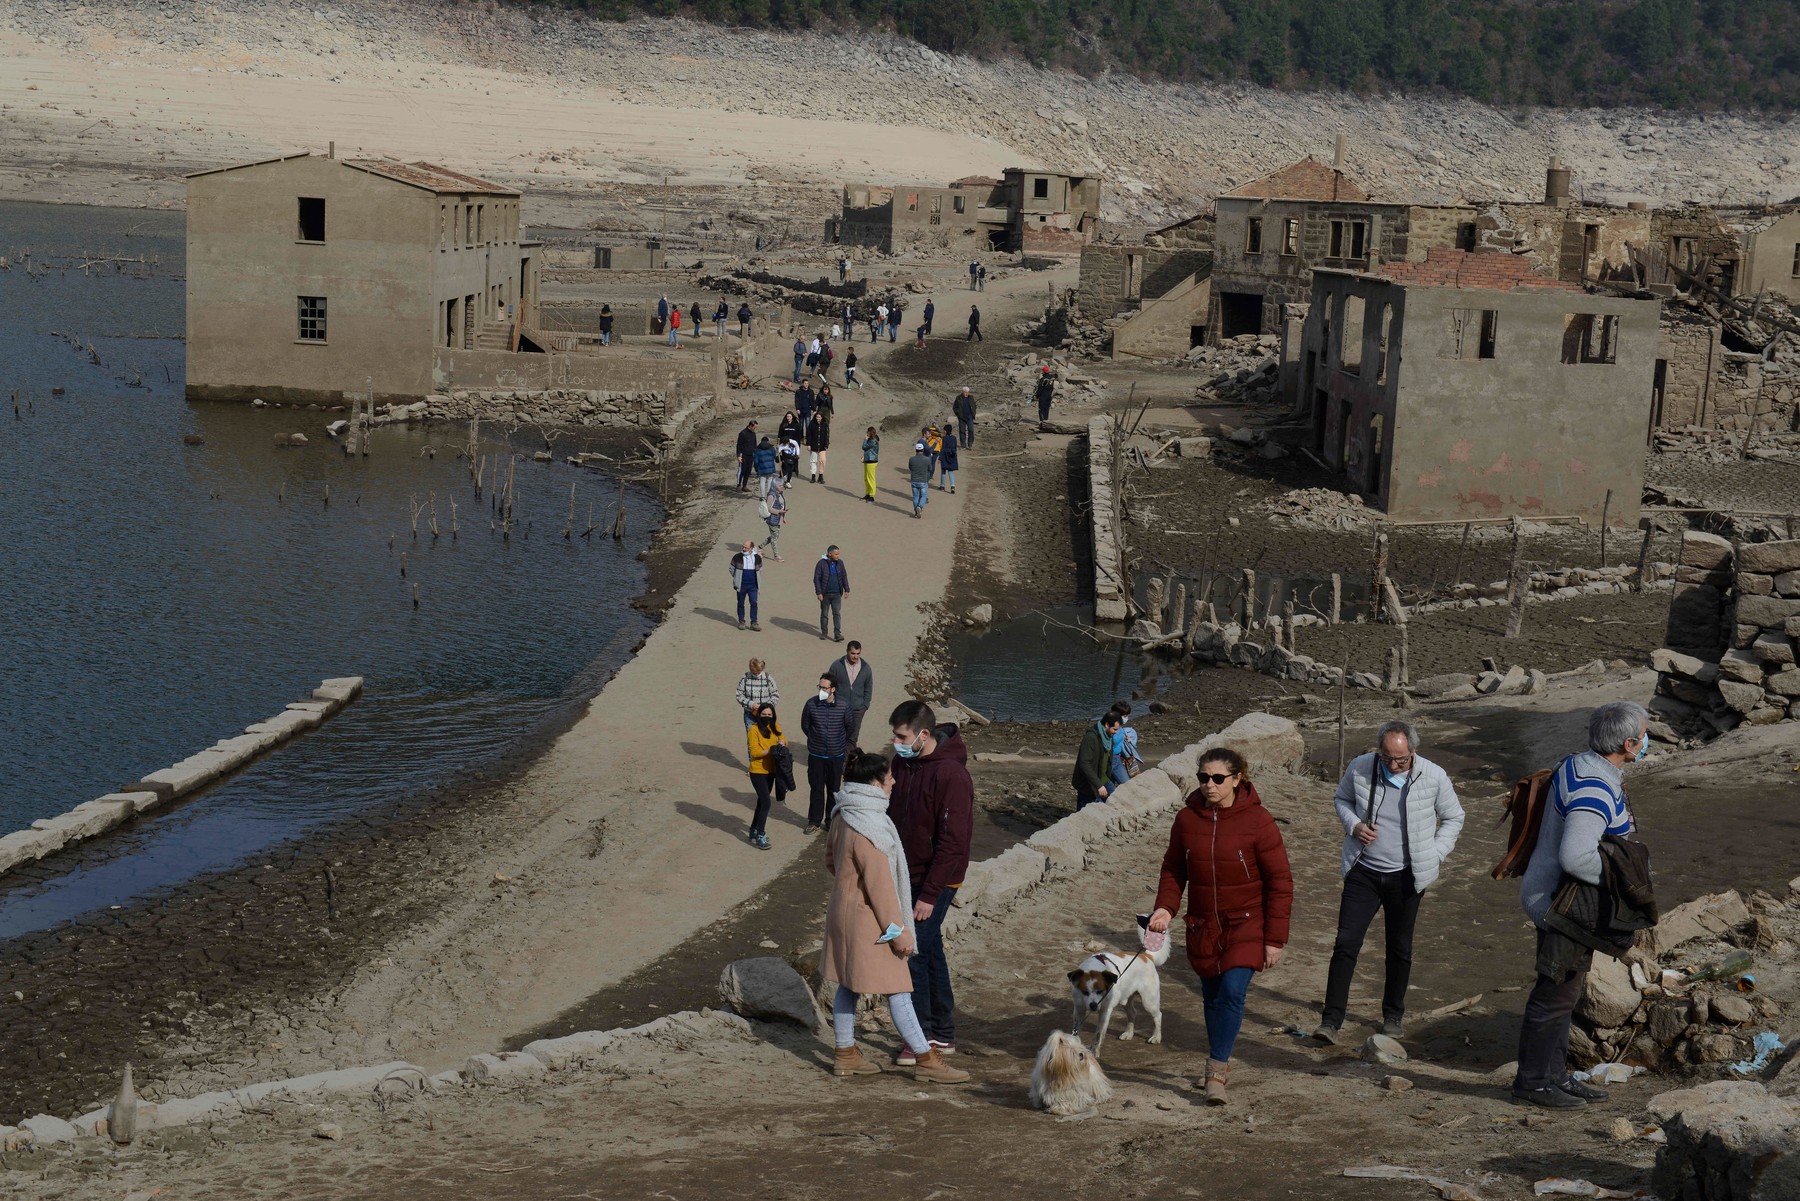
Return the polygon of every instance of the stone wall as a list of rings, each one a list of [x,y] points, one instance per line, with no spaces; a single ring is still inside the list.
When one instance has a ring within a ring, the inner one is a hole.
[[[1115,419],[1110,416],[1098,416],[1089,421],[1089,499],[1095,582],[1095,621],[1123,621],[1130,615],[1130,608],[1123,567],[1123,535],[1115,505],[1113,470],[1113,443],[1115,435]]]
[[[447,395],[441,394],[428,398],[425,418],[464,422],[479,415],[484,421],[557,427],[600,428],[638,428],[648,432],[659,427],[683,404],[679,395],[666,391],[620,392],[574,389],[514,390],[510,389],[457,389]]]
[[[1800,667],[1796,667],[1796,646],[1800,639],[1800,540],[1736,545],[1718,536],[1692,530],[1684,536],[1676,590],[1671,606],[1664,646],[1652,655],[1659,679],[1651,711],[1670,728],[1683,734],[1706,736],[1725,732],[1742,723],[1763,724],[1800,719]]]
[[[1104,320],[1138,300],[1151,300],[1163,296],[1193,275],[1210,271],[1212,260],[1210,247],[1177,246],[1172,247],[1107,245],[1091,244],[1081,249],[1080,272],[1077,294],[1077,304],[1088,318]],[[1134,258],[1138,260],[1141,282],[1136,296],[1127,297],[1127,262]]]

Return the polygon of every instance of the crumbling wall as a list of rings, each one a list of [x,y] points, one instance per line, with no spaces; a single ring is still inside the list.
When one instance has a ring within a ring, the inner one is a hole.
[[[1541,275],[1578,283],[1585,278],[1607,278],[1629,270],[1633,248],[1645,246],[1651,238],[1651,217],[1647,211],[1598,206],[1503,203],[1488,204],[1475,219],[1475,249],[1527,256]],[[1592,244],[1588,244],[1587,227],[1595,228]]]
[[[1669,282],[1685,293],[1690,287],[1674,268],[1700,280],[1714,290],[1728,296],[1738,292],[1737,274],[1740,266],[1741,248],[1736,232],[1724,224],[1714,210],[1707,206],[1690,205],[1677,209],[1659,209],[1650,215],[1648,250],[1652,263],[1667,263],[1666,280],[1652,278],[1646,282]],[[1653,270],[1653,276],[1666,273]]]
[[[1800,634],[1800,540],[1743,544],[1738,546],[1716,535],[1691,530],[1684,536],[1676,592],[1671,604],[1664,646],[1652,655],[1660,677],[1650,710],[1674,732],[1682,735],[1710,737],[1744,723],[1763,724],[1800,719],[1800,668],[1796,668],[1796,649]]]
[[[1151,300],[1163,296],[1192,276],[1210,271],[1212,260],[1210,248],[1137,246],[1090,244],[1082,248],[1077,296],[1078,305],[1087,317],[1104,320],[1137,300]],[[1127,299],[1129,260],[1137,258],[1141,281],[1138,296]],[[1197,324],[1205,324],[1203,314]]]
[[[1662,402],[1652,417],[1656,429],[1677,429],[1689,426],[1705,426],[1709,423],[1714,376],[1721,360],[1719,323],[1681,312],[1665,309],[1659,332],[1657,356],[1663,365]]]

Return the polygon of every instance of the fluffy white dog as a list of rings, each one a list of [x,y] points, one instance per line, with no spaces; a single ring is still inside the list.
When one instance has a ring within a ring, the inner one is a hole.
[[[1029,1097],[1033,1105],[1056,1115],[1072,1115],[1092,1110],[1112,1096],[1112,1086],[1105,1076],[1097,1059],[1076,1036],[1059,1030],[1052,1033],[1039,1052],[1033,1068]]]

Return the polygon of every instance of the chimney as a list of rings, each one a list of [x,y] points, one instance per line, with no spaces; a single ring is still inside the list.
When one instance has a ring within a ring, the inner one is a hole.
[[[1567,207],[1570,202],[1571,174],[1561,163],[1559,156],[1551,156],[1546,175],[1544,204],[1557,207]]]
[[[331,159],[335,159],[335,141],[328,141],[328,150],[327,157]]]
[[[1345,136],[1341,133],[1336,135],[1333,166],[1335,171],[1342,172],[1345,166],[1345,155],[1346,141]]]

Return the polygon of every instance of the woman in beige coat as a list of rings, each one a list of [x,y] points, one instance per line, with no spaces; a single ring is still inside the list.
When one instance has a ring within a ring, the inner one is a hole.
[[[893,781],[886,759],[876,753],[852,752],[845,767],[844,786],[837,796],[826,844],[828,868],[834,876],[819,967],[823,978],[839,984],[832,1009],[836,1050],[835,1075],[848,1076],[880,1073],[881,1069],[863,1057],[854,1039],[858,995],[886,995],[896,1029],[916,1057],[915,1078],[936,1083],[960,1083],[969,1080],[968,1074],[949,1067],[927,1041],[912,1005],[912,978],[906,960],[915,950],[910,879],[900,838],[886,811]]]

